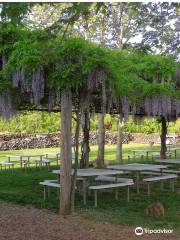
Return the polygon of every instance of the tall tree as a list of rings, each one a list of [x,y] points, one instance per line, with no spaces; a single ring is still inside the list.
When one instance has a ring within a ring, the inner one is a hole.
[[[145,29],[145,23],[143,20],[143,13],[145,9],[143,8],[141,3],[130,3],[122,2],[120,3],[112,3],[109,8],[109,9],[108,32],[110,36],[108,41],[111,45],[120,49],[122,49],[126,47],[135,37],[140,35]]]
[[[101,113],[97,114],[99,115],[98,124],[98,149],[97,162],[97,166],[98,168],[102,168],[106,165],[104,163],[105,147],[105,135],[104,120],[106,112],[106,101],[107,103],[106,94],[106,86],[105,79],[106,78],[102,77],[103,78],[102,87],[102,102]]]
[[[110,5],[109,15],[108,28],[111,34],[111,41],[113,45],[117,48],[121,50],[127,46],[127,45],[133,38],[141,33],[144,27],[144,23],[141,18],[142,14],[142,11],[139,3],[128,3],[123,2],[119,3],[112,3],[112,5]],[[117,161],[120,165],[123,162],[122,155],[123,133],[124,123],[124,118],[122,114],[122,113],[119,114],[118,125],[117,147]]]
[[[180,6],[179,3],[171,3],[165,2],[163,3],[148,3],[147,6],[147,14],[144,19],[148,24],[142,36],[142,44],[145,45],[149,45],[154,52],[158,52],[162,54],[172,54],[174,57],[179,58],[179,51],[180,42],[179,38],[180,34],[179,23],[179,10]]]
[[[99,113],[98,126],[98,146],[97,163],[97,167],[99,168],[103,168],[104,166],[104,162],[105,144],[105,135],[104,120],[106,112],[106,87],[105,78],[102,83],[102,102],[101,113]],[[105,32],[106,20],[107,14],[106,16],[107,8],[106,6],[103,6],[98,14],[99,28],[99,40],[101,45],[104,45],[105,43]]]
[[[86,85],[86,88],[82,90],[81,97],[81,122],[83,137],[81,147],[81,155],[80,168],[88,168],[89,166],[89,158],[90,146],[89,142],[90,130],[90,102],[89,104],[90,98],[90,93]],[[78,24],[75,24],[80,32],[83,31],[84,36],[86,40],[91,41],[92,35],[91,22],[92,18],[90,21],[91,15],[91,10],[93,10],[95,6],[90,6],[89,8],[83,9],[85,10],[81,12],[80,17],[78,20]]]
[[[86,107],[82,107],[81,112],[81,121],[82,131],[83,137],[81,147],[81,155],[80,168],[88,168],[89,166],[89,158],[90,146],[89,141],[90,123],[90,115],[89,106],[86,105]],[[88,105],[90,104],[88,103],[87,103]]]
[[[36,3],[31,7],[31,11],[26,14],[22,21],[28,28],[35,29],[46,29],[50,27],[54,24],[60,19],[66,18],[64,17],[68,14],[66,14],[66,9],[71,5],[68,3]]]
[[[72,122],[71,124],[72,118],[72,100],[71,91],[70,89],[66,89],[62,91],[61,96],[61,140],[62,138],[61,146],[61,150],[63,153],[61,157],[61,165],[60,172],[61,170],[60,179],[61,188],[60,191],[61,191],[60,198],[60,213],[64,215],[72,214],[71,213],[72,209],[71,194],[71,188],[72,190],[71,181],[71,169],[72,149],[72,133],[71,128]]]

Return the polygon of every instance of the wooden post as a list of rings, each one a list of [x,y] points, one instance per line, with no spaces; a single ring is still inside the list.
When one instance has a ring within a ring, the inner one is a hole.
[[[45,202],[46,198],[46,187],[44,186],[43,197]]]
[[[77,170],[79,165],[78,161],[79,153],[79,141],[80,125],[80,114],[79,103],[78,106],[76,113],[76,125],[74,141],[74,147],[75,159],[75,163],[73,169],[74,167],[73,171],[74,171],[72,176],[71,179],[71,192],[70,196],[71,200],[71,212],[74,212],[75,193],[76,185]]]
[[[61,96],[61,138],[62,140],[61,145],[61,149],[63,153],[61,157],[61,167],[60,182],[61,186],[60,191],[60,213],[63,215],[67,215],[71,214],[71,174],[72,154],[72,141],[71,136],[72,130],[71,132],[72,114],[72,99],[71,90],[67,89],[62,91]]]
[[[123,136],[124,120],[122,116],[122,114],[120,114],[118,124],[118,131],[117,146],[117,160],[118,164],[122,164],[123,162],[122,156],[122,152]]]
[[[104,166],[104,154],[105,148],[104,150],[105,146],[105,130],[103,126],[104,126],[104,115],[103,113],[99,113],[98,128],[98,149],[97,166],[99,168],[103,168]]]
[[[127,202],[131,201],[130,200],[130,189],[128,185],[127,187]]]
[[[82,154],[81,155],[80,168],[88,168],[89,166],[89,151],[90,153],[89,138],[90,122],[90,115],[89,110],[90,109],[86,108],[82,110],[81,122],[83,135],[83,138],[81,146],[81,150]]]
[[[166,149],[167,151],[166,142],[167,128],[167,124],[166,120],[164,116],[162,116],[161,119],[161,136],[160,134],[161,142],[161,148],[160,155],[161,159],[165,159],[166,157]]]
[[[138,194],[139,192],[139,172],[136,172],[136,188]]]
[[[148,183],[148,196],[150,196],[150,183]]]
[[[97,207],[97,203],[98,205],[97,200],[98,202],[97,197],[98,197],[97,194],[97,190],[94,190],[95,203],[95,207]]]
[[[86,204],[86,179],[83,179],[83,202],[85,206]]]

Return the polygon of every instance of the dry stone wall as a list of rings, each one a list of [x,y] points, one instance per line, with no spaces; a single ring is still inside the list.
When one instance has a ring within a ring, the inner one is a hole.
[[[37,148],[58,147],[60,146],[60,133],[54,133],[52,134],[16,134],[12,135],[8,134],[0,134],[0,150],[23,149],[31,148],[32,149]],[[144,143],[148,144],[152,142],[155,143],[159,143],[160,139],[159,134],[148,134],[148,135],[141,133],[124,133],[123,138],[123,143],[127,143],[131,142],[138,143]],[[106,141],[105,139],[106,144],[116,144],[117,142],[117,133],[115,132],[106,132]],[[90,137],[90,144],[92,145],[96,145],[97,143],[97,132],[91,132]],[[82,140],[82,136],[80,136],[80,143]],[[74,136],[73,135],[72,138],[72,142],[74,138]]]

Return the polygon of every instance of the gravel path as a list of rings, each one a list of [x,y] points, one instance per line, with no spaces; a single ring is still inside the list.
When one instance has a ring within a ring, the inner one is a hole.
[[[126,225],[111,224],[107,223],[99,222],[95,222],[84,217],[75,215],[71,217],[61,217],[56,214],[51,213],[45,210],[40,210],[30,206],[22,206],[11,204],[4,203],[0,203],[0,240],[133,240],[138,239],[147,240],[180,240],[180,234],[171,234],[167,235],[163,234],[156,234],[150,235],[146,234],[138,237],[134,233],[134,227]]]

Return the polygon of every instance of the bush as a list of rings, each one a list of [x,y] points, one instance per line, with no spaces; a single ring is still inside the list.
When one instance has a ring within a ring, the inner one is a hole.
[[[0,117],[0,132],[15,133],[30,133],[28,134],[37,133],[49,133],[58,132],[60,129],[60,113],[37,112],[26,112],[20,113],[8,121]],[[124,131],[132,133],[143,133],[147,134],[160,132],[160,125],[155,118],[146,118],[141,121],[143,122],[137,123],[135,122],[132,117],[129,117],[125,124]],[[118,122],[118,118],[114,116],[107,114],[105,117],[105,123],[111,125],[111,127],[108,131],[117,131]],[[168,125],[168,133],[180,133],[180,118],[175,122],[170,122]],[[90,121],[91,123],[91,130],[96,131],[98,127],[98,114],[92,116]],[[75,128],[75,122],[73,119],[72,127],[74,132]]]

